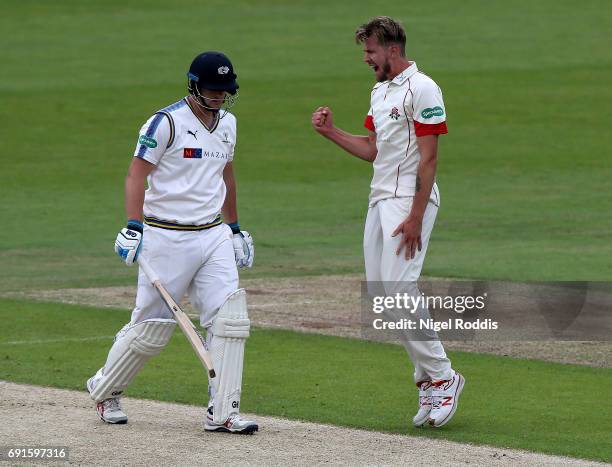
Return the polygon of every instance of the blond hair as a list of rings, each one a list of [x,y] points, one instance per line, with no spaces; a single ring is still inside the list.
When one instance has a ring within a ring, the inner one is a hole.
[[[362,43],[368,38],[372,36],[376,37],[380,45],[387,46],[390,44],[396,44],[400,46],[401,55],[405,57],[405,51],[406,35],[403,26],[397,21],[387,16],[379,16],[373,18],[368,22],[361,25],[355,32],[355,40],[357,44]]]

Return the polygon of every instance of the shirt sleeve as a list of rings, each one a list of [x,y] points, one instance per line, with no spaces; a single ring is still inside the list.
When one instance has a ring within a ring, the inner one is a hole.
[[[446,113],[441,90],[434,81],[428,81],[414,90],[414,94],[412,104],[412,113],[416,136],[420,136],[444,134],[448,133],[446,122]]]
[[[141,158],[157,166],[166,149],[170,140],[171,132],[170,124],[168,119],[163,113],[158,113],[150,117],[140,130],[134,156]]]
[[[370,131],[375,132],[375,128],[373,118],[373,111],[371,106],[370,108],[364,122],[364,127],[366,128]]]

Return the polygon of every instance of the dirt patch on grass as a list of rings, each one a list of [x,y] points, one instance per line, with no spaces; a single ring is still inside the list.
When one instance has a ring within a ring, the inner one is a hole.
[[[485,446],[478,446],[428,438],[396,435],[267,417],[246,415],[260,424],[260,431],[252,436],[243,436],[203,432],[202,424],[204,409],[200,407],[129,398],[123,398],[124,409],[130,417],[128,425],[108,425],[98,419],[91,400],[85,392],[73,391],[17,384],[0,381],[0,437],[4,446],[66,446],[69,450],[69,464],[74,465],[284,465],[414,465],[426,463],[432,465],[456,465],[460,464],[483,465],[603,465],[581,460]]]
[[[362,277],[358,275],[338,275],[333,276],[299,277],[243,280],[241,286],[247,289],[250,315],[254,326],[278,329],[284,329],[330,335],[362,338],[360,319],[360,294]],[[600,367],[612,367],[612,342],[549,341],[449,341],[444,343],[446,349],[495,354],[511,357],[528,358],[555,362],[579,364]],[[23,292],[17,296],[49,301],[129,309],[133,307],[135,296],[135,287],[111,287],[103,288],[48,290]],[[182,303],[187,313],[195,314],[186,296]]]

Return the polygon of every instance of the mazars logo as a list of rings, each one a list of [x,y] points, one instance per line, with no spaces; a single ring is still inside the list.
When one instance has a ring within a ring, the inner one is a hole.
[[[436,107],[424,109],[421,113],[421,116],[426,119],[433,118],[431,117],[438,116],[442,116],[444,115],[444,111],[441,107],[437,106]]]
[[[229,73],[229,67],[225,66],[222,66],[218,68],[218,74],[223,75]]]
[[[204,150],[201,148],[184,148],[183,153],[183,158],[190,159],[200,159],[204,158],[215,159],[219,159],[230,160],[232,153],[225,153],[218,151],[214,151]]]

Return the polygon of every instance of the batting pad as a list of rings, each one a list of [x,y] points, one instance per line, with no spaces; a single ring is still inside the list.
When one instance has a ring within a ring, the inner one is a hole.
[[[230,416],[239,413],[245,341],[249,335],[250,323],[248,316],[246,300],[246,293],[244,289],[239,289],[230,295],[219,311],[209,332],[211,334],[210,351],[218,380],[218,384],[213,396],[213,423],[223,424]]]
[[[113,397],[120,396],[148,360],[161,352],[170,339],[176,325],[175,320],[161,319],[149,319],[133,325],[127,324],[117,335],[110,351],[105,365],[94,378],[93,384],[94,388],[90,392],[91,398],[98,402]]]

